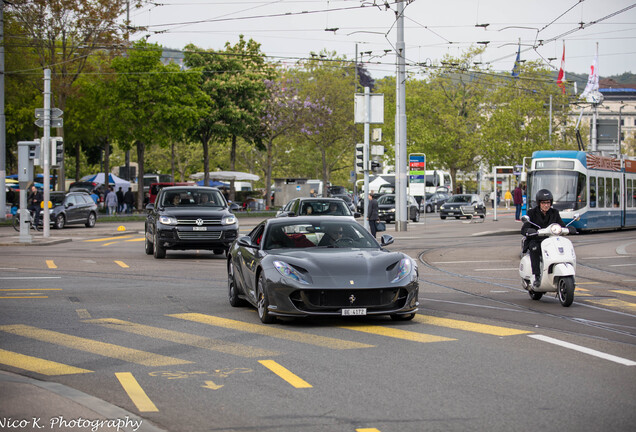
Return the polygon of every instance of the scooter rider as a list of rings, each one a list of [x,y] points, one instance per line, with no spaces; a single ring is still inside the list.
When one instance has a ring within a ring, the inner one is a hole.
[[[529,250],[532,272],[535,277],[534,283],[534,287],[539,287],[541,283],[541,273],[540,269],[541,251],[541,243],[546,237],[537,236],[537,225],[541,228],[546,228],[551,224],[556,223],[563,227],[567,226],[562,220],[558,211],[552,207],[553,203],[553,195],[548,189],[542,189],[537,192],[536,197],[537,205],[526,213],[530,220],[522,225],[521,232],[525,237],[523,248],[524,253]],[[576,228],[571,226],[567,228],[571,234],[576,234]]]

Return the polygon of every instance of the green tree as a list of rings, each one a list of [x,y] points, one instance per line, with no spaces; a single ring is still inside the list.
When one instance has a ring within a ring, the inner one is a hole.
[[[308,145],[307,151],[302,151],[300,158],[316,162],[315,171],[319,173],[324,185],[331,183],[334,173],[339,183],[343,184],[348,181],[353,159],[350,154],[355,147],[356,126],[354,120],[355,66],[344,58],[337,57],[335,53],[322,52],[320,56],[316,56],[302,65],[302,69],[295,74],[299,89],[299,95],[304,101],[304,110],[300,120],[297,136]],[[307,156],[313,153],[317,153],[316,159]]]
[[[114,59],[112,65],[117,74],[113,89],[117,104],[112,108],[113,118],[117,119],[114,128],[119,144],[126,150],[135,144],[137,151],[138,175],[140,188],[137,198],[137,209],[143,208],[143,191],[144,155],[146,146],[158,143],[166,143],[170,137],[178,135],[176,124],[182,130],[193,125],[202,116],[204,96],[199,89],[200,71],[194,69],[184,72],[175,64],[163,65],[160,60],[162,51],[158,45],[138,40],[128,52],[128,56]]]
[[[265,65],[264,55],[260,51],[260,45],[251,39],[247,42],[241,34],[239,41],[233,46],[227,43],[224,51],[203,50],[193,45],[185,46],[185,62],[187,66],[199,68],[202,72],[201,89],[207,95],[209,108],[205,116],[201,117],[192,131],[192,136],[199,140],[203,147],[204,184],[209,184],[210,163],[209,158],[209,146],[212,140],[224,144],[231,140],[230,159],[230,170],[234,170],[236,161],[236,137],[248,137],[258,124],[265,94],[265,79],[271,76],[270,68]]]

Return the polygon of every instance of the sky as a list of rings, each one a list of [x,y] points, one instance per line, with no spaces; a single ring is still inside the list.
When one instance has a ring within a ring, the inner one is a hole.
[[[404,2],[404,38],[406,49],[407,72],[421,73],[423,64],[438,64],[446,54],[458,58],[471,46],[486,46],[486,50],[477,61],[489,65],[496,71],[512,70],[519,46],[521,60],[539,60],[558,72],[565,43],[565,71],[588,75],[598,45],[598,72],[602,77],[636,71],[636,2],[632,0],[414,0]],[[292,65],[298,60],[325,50],[352,60],[358,56],[375,78],[396,74],[394,49],[397,39],[396,0],[142,0],[144,7],[130,11],[131,26],[145,26],[148,30],[137,33],[132,39],[147,37],[149,42],[158,43],[167,48],[181,49],[190,42],[203,49],[222,49],[227,41],[234,45],[241,34],[261,44],[261,51],[273,60]]]

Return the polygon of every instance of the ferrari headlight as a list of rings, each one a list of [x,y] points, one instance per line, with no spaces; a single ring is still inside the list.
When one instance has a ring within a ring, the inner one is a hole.
[[[235,215],[229,215],[222,218],[222,225],[230,225],[235,224],[237,220]]]
[[[395,283],[400,281],[410,274],[413,269],[413,261],[409,258],[403,258],[400,262],[397,268],[397,273],[395,277],[390,283]]]
[[[161,224],[168,225],[177,225],[177,220],[176,218],[171,216],[162,215],[159,217],[159,221]]]
[[[274,261],[273,263],[276,269],[280,274],[284,276],[302,284],[309,284],[298,271],[288,264],[284,262],[280,261]]]

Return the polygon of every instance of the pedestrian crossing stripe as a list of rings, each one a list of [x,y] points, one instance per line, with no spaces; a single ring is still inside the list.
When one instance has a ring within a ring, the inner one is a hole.
[[[636,291],[630,290],[610,290],[610,291],[615,293],[627,295],[632,296],[636,296]]]
[[[279,328],[274,326],[262,325],[255,324],[208,315],[197,313],[184,313],[182,314],[173,314],[168,316],[214,326],[230,329],[248,332],[281,339],[334,349],[351,349],[370,348],[375,346],[367,344],[311,334]]]
[[[79,374],[88,373],[92,373],[93,371],[63,364],[35,357],[0,349],[0,363],[20,369],[49,376]]]
[[[280,354],[279,352],[216,339],[209,338],[182,332],[169,330],[135,323],[112,318],[107,318],[103,319],[93,319],[82,321],[95,324],[108,328],[148,337],[159,339],[179,344],[193,346],[199,348],[247,358],[267,357],[276,356]]]
[[[520,330],[516,329],[491,325],[477,323],[473,322],[458,320],[437,317],[418,314],[414,317],[414,321],[424,324],[432,325],[461,330],[498,336],[505,336],[518,335],[532,333],[531,331]]]
[[[636,303],[632,303],[617,299],[584,299],[588,303],[597,304],[606,307],[623,310],[627,310],[631,312],[636,312]]]
[[[406,340],[414,342],[425,343],[433,342],[452,341],[457,339],[449,338],[410,331],[388,327],[369,325],[352,325],[350,326],[340,326],[340,328],[378,335],[394,338]]]
[[[2,325],[0,330],[9,333],[28,338],[63,346],[74,349],[134,363],[146,366],[150,366],[157,367],[193,363],[188,361],[111,344],[71,335],[59,332],[42,329],[26,325]]]

